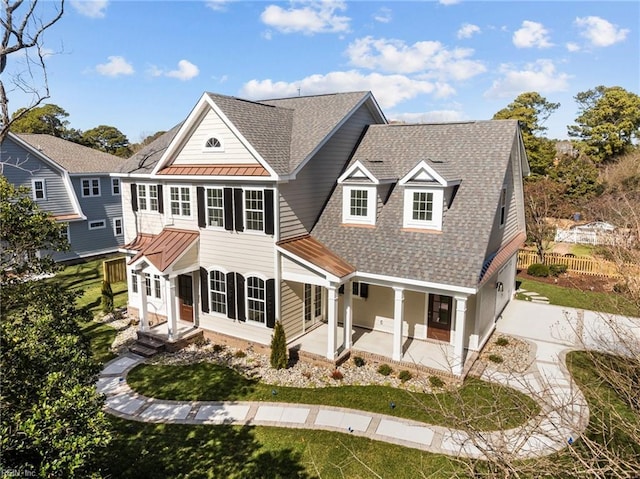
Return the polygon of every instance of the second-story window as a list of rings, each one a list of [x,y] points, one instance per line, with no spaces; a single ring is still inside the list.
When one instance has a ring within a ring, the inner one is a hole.
[[[156,185],[149,185],[148,189],[149,193],[149,209],[152,211],[158,211],[159,209],[158,196],[158,186]]]
[[[46,194],[45,179],[33,179],[32,182],[32,191],[34,200],[46,199]]]
[[[96,197],[101,195],[100,188],[100,178],[86,178],[81,180],[82,190],[82,197]]]
[[[350,224],[363,224],[374,225],[376,213],[376,192],[375,187],[350,185],[343,185],[343,223]]]
[[[190,187],[182,187],[172,186],[170,189],[170,198],[171,212],[173,216],[180,216],[191,217],[191,210]]]
[[[207,226],[220,227],[224,227],[224,211],[223,188],[208,188],[206,200],[207,202]]]
[[[118,178],[113,178],[111,179],[112,191],[112,195],[120,195],[120,179]]]
[[[245,190],[245,226],[247,230],[259,231],[263,231],[264,227],[264,215],[263,190]]]

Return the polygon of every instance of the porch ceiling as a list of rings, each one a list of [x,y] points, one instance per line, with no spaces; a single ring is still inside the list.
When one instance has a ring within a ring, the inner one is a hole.
[[[278,242],[278,246],[297,259],[300,259],[317,267],[339,278],[341,278],[351,273],[355,272],[355,267],[350,264],[334,253],[322,243],[309,235],[307,235]]]
[[[187,251],[188,248],[194,244],[199,237],[199,232],[195,231],[170,228],[165,228],[160,234],[145,241],[141,240],[141,245],[137,248],[139,252],[133,257],[129,264],[132,264],[144,257],[160,271],[164,271],[168,268]]]

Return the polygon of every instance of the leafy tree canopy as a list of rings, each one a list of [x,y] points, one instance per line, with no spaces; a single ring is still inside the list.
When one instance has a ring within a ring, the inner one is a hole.
[[[549,102],[537,92],[527,92],[521,94],[505,108],[499,111],[494,115],[493,119],[514,119],[519,121],[524,143],[532,173],[536,175],[545,175],[552,164],[555,156],[555,143],[539,135],[547,130],[543,125],[550,115],[558,109],[561,104]]]
[[[46,104],[42,106],[33,108],[23,113],[27,109],[23,108],[19,109],[12,115],[13,121],[10,129],[15,133],[26,133],[47,134],[63,138],[65,137],[66,129],[69,123],[66,119],[69,115],[64,109],[54,104]]]
[[[3,250],[0,256],[0,285],[5,286],[9,283],[22,281],[26,277],[36,274],[52,272],[56,267],[50,256],[42,252],[39,258],[36,253],[44,250],[59,251],[68,249],[68,243],[63,234],[63,225],[55,222],[49,213],[42,210],[32,198],[29,189],[21,187],[17,188],[9,182],[5,176],[0,176],[0,236],[3,241]]]
[[[128,138],[120,130],[115,127],[106,125],[100,125],[92,129],[85,131],[82,136],[82,140],[84,144],[91,147],[117,156],[124,157],[130,156],[131,152]]]
[[[576,120],[576,125],[568,125],[568,135],[581,140],[580,148],[596,162],[606,162],[629,151],[640,137],[640,96],[630,92],[620,87],[611,87],[599,86],[593,89],[579,93],[574,97],[579,106],[579,114]]]

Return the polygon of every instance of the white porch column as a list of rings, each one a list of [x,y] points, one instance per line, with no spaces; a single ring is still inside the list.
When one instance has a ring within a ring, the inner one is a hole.
[[[393,335],[393,342],[392,359],[395,361],[399,361],[402,359],[403,331],[404,301],[404,289],[400,287],[393,287],[394,293],[394,312]]]
[[[139,303],[139,308],[140,330],[143,331],[148,331],[149,327],[148,325],[147,310],[147,299],[145,277],[144,273],[141,271],[137,271],[138,285],[138,290],[140,302]]]
[[[171,278],[168,276],[164,276],[165,284],[165,299],[168,329],[168,336],[169,340],[175,339],[177,335],[177,319],[176,310],[175,287],[176,278]]]
[[[463,370],[464,362],[464,342],[465,334],[466,312],[466,304],[467,298],[455,297],[456,305],[455,325],[453,370],[452,372],[457,375],[461,375]]]
[[[338,301],[337,288],[332,285],[327,288],[328,292],[328,324],[327,347],[327,359],[334,360],[336,356],[337,346],[337,328],[338,306]]]
[[[344,285],[344,324],[343,322],[344,330],[344,336],[343,341],[344,349],[348,351],[352,346],[352,289],[351,282],[349,282]]]

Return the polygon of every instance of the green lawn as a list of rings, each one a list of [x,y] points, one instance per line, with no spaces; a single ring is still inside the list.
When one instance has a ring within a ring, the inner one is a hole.
[[[64,267],[62,271],[58,272],[54,277],[46,280],[59,283],[71,290],[83,290],[84,294],[78,299],[78,306],[83,307],[88,306],[90,310],[94,315],[102,310],[100,306],[103,274],[102,265],[104,258],[102,258]],[[111,284],[114,295],[114,306],[117,308],[126,306],[127,302],[127,282]]]
[[[457,395],[447,392],[436,394],[411,393],[404,390],[385,386],[348,386],[317,388],[299,388],[268,385],[245,377],[234,370],[217,364],[202,362],[188,365],[141,365],[132,370],[127,377],[128,384],[136,391],[147,396],[169,400],[202,401],[270,401],[309,404],[318,404],[358,409],[401,417],[438,425],[455,426],[473,410],[470,424],[480,429],[493,429],[514,427],[524,422],[539,411],[535,402],[527,396],[502,386],[471,378],[467,379]],[[395,404],[394,408],[389,407],[391,403]]]
[[[532,291],[548,298],[551,304],[569,307],[598,311],[605,313],[626,315],[633,316],[640,316],[640,310],[635,305],[618,294],[586,291],[582,291],[578,289],[562,287],[550,284],[526,279],[523,279],[520,287],[528,291]],[[526,296],[520,293],[515,296],[518,299],[526,300]]]

